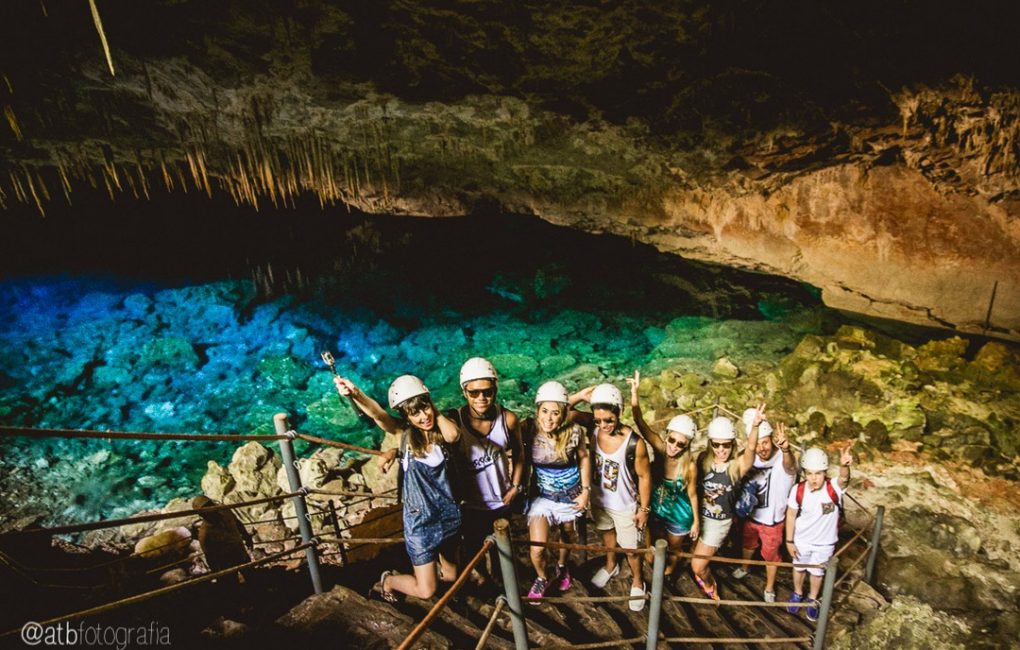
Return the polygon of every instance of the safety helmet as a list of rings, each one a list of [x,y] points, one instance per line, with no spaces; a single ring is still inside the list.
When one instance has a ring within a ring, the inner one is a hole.
[[[688,415],[682,414],[673,417],[667,425],[666,429],[670,432],[677,432],[682,434],[689,439],[693,439],[696,434],[696,426],[692,418]]]
[[[767,421],[763,420],[759,425],[758,438],[759,440],[771,437],[774,431],[772,425]]]
[[[736,439],[733,422],[728,418],[724,416],[718,416],[711,421],[708,428],[708,437],[712,439],[725,440],[731,440]]]
[[[823,449],[816,447],[812,447],[805,452],[801,460],[801,466],[806,471],[827,471],[829,464],[828,454]]]
[[[758,409],[752,407],[745,410],[742,416],[742,418],[745,428],[745,434],[749,436]],[[773,427],[769,424],[767,420],[763,419],[759,425],[759,431],[758,435],[759,439],[772,436],[773,431]]]
[[[592,391],[590,402],[592,404],[607,404],[618,408],[622,408],[623,402],[621,391],[613,384],[598,384]]]
[[[496,383],[498,378],[496,370],[492,364],[486,359],[479,357],[475,357],[467,360],[462,366],[460,370],[460,383],[461,387],[472,381],[484,379],[489,379]]]
[[[565,387],[560,383],[556,381],[549,381],[542,384],[537,391],[535,398],[535,405],[545,402],[553,402],[569,404],[569,395]]]
[[[401,375],[394,380],[390,386],[388,392],[388,400],[390,408],[396,408],[401,404],[411,398],[422,395],[428,395],[429,391],[421,379],[412,375]]]

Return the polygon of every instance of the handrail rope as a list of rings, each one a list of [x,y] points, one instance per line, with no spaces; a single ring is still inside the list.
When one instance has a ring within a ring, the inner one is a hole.
[[[38,626],[48,626],[67,621],[107,612],[124,606],[141,602],[196,584],[209,581],[259,565],[268,563],[313,546],[315,542],[310,541],[299,546],[263,558],[208,574],[172,585],[153,590],[101,605],[40,622]],[[20,632],[22,628],[18,627],[0,634],[0,638]]]
[[[120,556],[101,563],[84,567],[33,567],[26,565],[13,557],[7,556],[9,560],[17,565],[26,571],[31,571],[61,573],[72,573],[90,571],[110,566],[136,558],[144,558],[149,554],[154,554],[159,550],[171,546],[183,544],[184,539],[178,539],[148,549],[140,553],[134,551],[129,554]],[[0,554],[4,553],[0,550]]]
[[[676,643],[683,644],[760,644],[783,643],[809,643],[813,641],[813,637],[807,636],[805,637],[775,637],[743,638],[735,637],[727,638],[705,637],[670,637],[661,639],[658,641],[670,644]]]
[[[332,535],[320,535],[319,539],[325,542],[338,544],[359,543],[376,543],[380,544],[401,542],[405,541],[405,537],[366,537],[338,538]]]
[[[230,504],[224,504],[197,509],[192,509],[119,519],[101,521],[47,528],[36,528],[13,531],[6,534],[11,535],[45,534],[50,535],[66,534],[100,529],[117,527],[139,523],[186,517],[204,512],[208,513],[223,510],[230,510],[242,507],[281,500],[303,494],[302,490],[274,496]]]
[[[345,490],[337,491],[324,490],[320,488],[308,488],[309,492],[313,494],[319,494],[333,496],[340,496],[363,497],[367,499],[374,498],[388,498],[395,499],[400,498],[396,495],[388,494],[387,493],[395,491],[396,488],[378,493],[372,493],[348,491]],[[340,502],[346,505],[355,502]]]
[[[339,448],[358,452],[371,455],[381,456],[387,453],[382,451],[358,446],[327,439],[297,432],[292,430],[296,437],[309,442],[313,442]]]
[[[543,542],[524,540],[519,542],[531,546],[540,546],[553,549],[561,549],[587,551],[595,553],[612,553],[633,555],[652,551],[652,547],[639,547],[635,549],[629,549],[617,547],[611,548],[603,546],[591,545],[571,544],[556,542]],[[808,564],[784,562],[774,562],[755,560],[745,560],[741,558],[730,558],[714,555],[702,555],[685,552],[674,552],[670,552],[679,558],[698,559],[705,559],[720,563],[731,564],[746,564],[760,566],[771,566],[805,568],[817,568],[824,569],[826,565],[818,564]]]
[[[870,549],[865,549],[844,571],[842,576],[841,576],[834,582],[833,589],[837,587],[846,579],[851,575],[851,573],[864,559],[868,557],[870,553]]]
[[[271,539],[254,541],[252,542],[253,546],[256,545],[262,545],[276,543],[282,543],[299,539],[301,539],[301,535],[294,535],[288,537],[276,539]]]
[[[397,650],[408,650],[414,643],[426,630],[433,620],[459,590],[468,579],[472,570],[486,555],[493,542],[492,538],[486,538],[481,547],[473,558],[460,570],[460,574],[443,596],[438,600],[424,617],[399,645]]]
[[[222,434],[174,433],[161,433],[114,431],[105,431],[81,429],[59,429],[0,426],[0,435],[10,437],[31,437],[35,438],[52,437],[97,439],[169,440],[184,440],[214,442],[221,441],[239,441],[262,440],[271,441],[288,439],[287,436],[275,434]]]
[[[54,583],[48,583],[40,582],[34,578],[31,574],[12,563],[10,558],[4,553],[0,552],[0,563],[6,565],[13,571],[37,586],[51,588],[60,588],[86,590],[93,590],[103,585],[91,585],[87,586],[79,585],[62,585]]]
[[[856,534],[843,544],[844,545],[834,552],[834,556],[838,557],[849,547],[855,542],[859,539],[863,537],[869,531],[866,529],[860,529]]]
[[[382,512],[377,516],[370,518],[367,516],[357,523],[347,523],[345,519],[346,526],[339,528],[340,532],[350,530],[366,523],[370,523],[382,519],[386,516],[392,514],[396,514],[392,512]],[[372,509],[367,511],[369,513],[382,509]]]
[[[646,635],[625,639],[607,641],[582,644],[575,644],[542,646],[532,650],[593,650],[601,648],[605,648],[616,647],[621,645],[639,643],[645,641]]]
[[[814,605],[811,601],[805,601],[801,603],[778,602],[774,603],[768,603],[763,601],[730,599],[715,600],[696,596],[663,596],[663,601],[688,603],[698,605],[709,605],[714,607],[722,605],[741,607],[758,607],[769,608],[792,607],[801,608]]]
[[[187,557],[181,558],[173,562],[161,565],[145,571],[145,575],[150,575],[155,573],[159,573],[165,570],[180,564],[189,563],[194,561],[195,557],[191,555]]]
[[[506,597],[501,595],[496,600],[496,604],[492,613],[475,647],[475,650],[483,650],[488,641],[499,615],[507,603]]]
[[[712,404],[707,406],[697,408],[690,410],[680,412],[679,414],[688,415],[693,415],[698,413],[716,408],[716,405]],[[665,416],[667,417],[657,418],[650,423],[652,425],[656,425],[666,423],[675,416]]]
[[[634,600],[646,600],[650,598],[650,594],[646,594],[642,596],[630,596],[626,595],[614,596],[580,596],[574,597],[570,596],[550,597],[543,596],[540,600],[531,601],[531,604],[558,603],[595,603],[620,602]]]
[[[254,521],[242,522],[243,525],[255,525],[269,523],[274,523],[282,521],[298,520],[298,515],[291,515],[285,516],[281,515],[274,518],[268,518]],[[331,514],[328,509],[322,509],[308,512],[308,517],[314,517],[330,515]]]

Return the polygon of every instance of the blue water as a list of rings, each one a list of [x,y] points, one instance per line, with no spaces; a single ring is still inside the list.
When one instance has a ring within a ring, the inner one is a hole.
[[[822,311],[809,298],[766,292],[687,277],[679,284],[660,268],[622,273],[612,268],[592,282],[584,267],[540,264],[533,268],[472,270],[466,283],[427,275],[399,281],[382,269],[375,283],[359,291],[350,287],[268,299],[257,296],[252,282],[237,280],[198,283],[48,276],[0,281],[0,423],[11,426],[164,432],[271,433],[274,413],[287,412],[298,431],[368,446],[378,445],[380,434],[338,399],[320,352],[331,349],[341,371],[382,402],[391,378],[408,371],[422,376],[441,408],[461,402],[456,373],[465,358],[480,355],[491,358],[501,373],[500,400],[521,413],[529,411],[532,394],[539,382],[556,377],[573,389],[599,381],[621,381],[637,367],[649,375],[668,368],[707,373],[717,357],[728,356],[739,364],[751,359],[777,361],[807,333],[819,331]],[[196,493],[208,460],[227,464],[236,444],[5,438],[0,439],[0,486],[33,484],[42,495],[29,510],[48,522],[120,516]],[[0,515],[22,514],[31,489],[3,490]],[[691,282],[706,290],[703,301],[689,293]]]

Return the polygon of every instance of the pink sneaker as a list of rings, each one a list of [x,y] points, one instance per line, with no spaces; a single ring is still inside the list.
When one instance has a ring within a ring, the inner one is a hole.
[[[564,565],[558,565],[558,574],[556,580],[557,589],[562,592],[568,591],[572,585],[572,580],[568,566]]]
[[[527,595],[527,599],[542,599],[548,587],[548,583],[546,579],[541,577],[537,577],[531,587]]]

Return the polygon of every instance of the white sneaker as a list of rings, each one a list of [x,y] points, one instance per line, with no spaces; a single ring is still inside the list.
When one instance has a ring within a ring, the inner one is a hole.
[[[603,589],[611,578],[615,577],[620,571],[619,562],[611,573],[604,568],[606,567],[601,567],[592,578],[591,583],[595,588]]]
[[[644,608],[646,600],[645,597],[645,586],[643,582],[642,587],[632,587],[630,591],[631,600],[628,601],[630,610],[636,612],[640,611]]]
[[[776,599],[775,593],[770,591],[764,591],[763,596],[764,602],[769,603],[775,603]]]
[[[740,580],[744,578],[748,575],[748,571],[741,566],[738,566],[731,574],[734,579]]]

